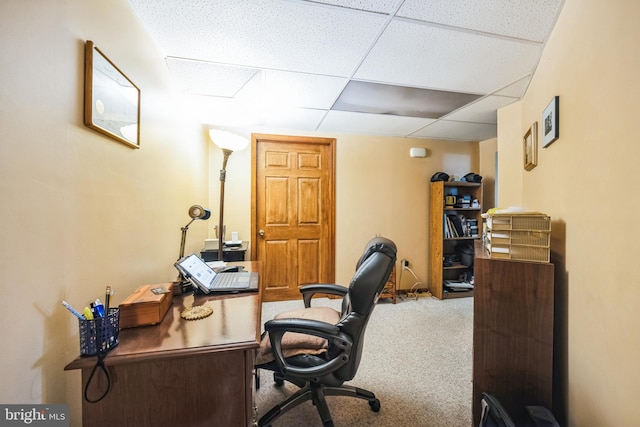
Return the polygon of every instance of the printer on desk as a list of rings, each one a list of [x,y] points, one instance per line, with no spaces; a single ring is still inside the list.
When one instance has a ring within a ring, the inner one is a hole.
[[[246,252],[248,249],[249,244],[245,241],[241,241],[233,242],[229,241],[224,243],[223,248],[223,261],[228,262],[241,261],[245,261]],[[217,239],[207,239],[205,242],[205,246],[200,253],[201,257],[205,262],[218,261],[218,246]]]

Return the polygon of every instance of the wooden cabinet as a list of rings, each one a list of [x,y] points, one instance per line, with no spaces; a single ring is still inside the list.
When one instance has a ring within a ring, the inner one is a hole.
[[[473,263],[473,242],[480,239],[482,223],[482,183],[451,181],[445,182],[439,181],[431,183],[430,192],[430,220],[429,229],[430,236],[429,273],[429,289],[432,295],[439,299],[472,296],[474,290],[456,291],[444,285],[444,281],[458,281],[462,276],[470,280],[473,275],[473,267],[469,265]],[[456,232],[452,234],[447,233],[448,222],[447,218],[461,220]],[[464,244],[471,248],[471,253],[466,255],[461,260],[457,254]]]
[[[483,248],[481,242],[476,242],[473,349],[473,425],[479,425],[481,413],[481,392],[491,393],[500,401],[517,425],[526,415],[524,406],[544,406],[551,410],[552,400],[554,293],[554,267],[551,263],[497,259],[491,259]]]
[[[396,268],[394,264],[393,269],[385,286],[383,290],[380,295],[380,298],[391,298],[394,305],[397,301],[397,297],[396,274]]]

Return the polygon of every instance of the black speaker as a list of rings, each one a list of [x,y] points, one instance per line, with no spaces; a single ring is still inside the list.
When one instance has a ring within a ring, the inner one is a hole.
[[[443,172],[436,172],[431,178],[431,182],[442,181],[449,181],[449,175]]]
[[[476,182],[478,183],[482,181],[482,176],[479,175],[472,172],[470,172],[463,177],[465,181],[470,182]]]

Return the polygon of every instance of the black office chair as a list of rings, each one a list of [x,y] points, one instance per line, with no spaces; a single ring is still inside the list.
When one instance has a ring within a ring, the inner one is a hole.
[[[259,421],[259,426],[268,426],[281,415],[308,400],[312,400],[318,411],[324,427],[334,425],[324,396],[349,396],[367,400],[372,410],[378,412],[380,408],[380,402],[371,391],[342,384],[355,376],[361,359],[365,330],[371,313],[396,261],[396,246],[391,240],[377,236],[369,242],[357,264],[356,271],[348,288],[339,285],[325,284],[308,285],[301,288],[305,308],[279,316],[265,323],[265,337],[262,341],[256,368],[274,371],[275,385],[282,385],[285,380],[301,387],[297,392],[267,412]],[[311,298],[317,293],[336,295],[343,297],[341,313],[329,307],[311,307]],[[305,341],[307,336],[312,342],[309,346]],[[270,357],[275,360],[264,361]],[[336,321],[331,321],[332,315]]]

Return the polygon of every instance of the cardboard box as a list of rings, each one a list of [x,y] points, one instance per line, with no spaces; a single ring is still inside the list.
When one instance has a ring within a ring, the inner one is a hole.
[[[126,298],[119,306],[119,323],[120,329],[128,328],[146,325],[153,325],[161,322],[164,317],[171,306],[173,298],[173,291],[172,293],[173,282],[140,286],[137,290]]]

